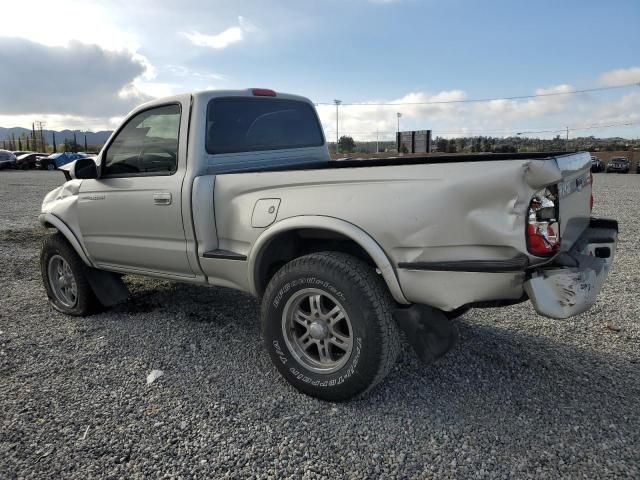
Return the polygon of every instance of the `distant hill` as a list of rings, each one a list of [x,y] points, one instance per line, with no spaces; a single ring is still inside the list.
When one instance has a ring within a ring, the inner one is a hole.
[[[43,133],[45,137],[45,141],[50,145],[53,141],[53,134],[55,131],[56,143],[60,144],[63,143],[65,138],[72,139],[75,132],[77,141],[77,142],[83,145],[85,132],[78,130],[66,130],[58,131],[48,130],[44,129]],[[112,131],[101,131],[97,132],[86,132],[88,146],[89,145],[97,146],[103,145],[112,133]],[[24,134],[30,135],[32,130],[20,127],[6,128],[0,126],[0,141],[10,139],[13,133],[16,139],[21,135]]]

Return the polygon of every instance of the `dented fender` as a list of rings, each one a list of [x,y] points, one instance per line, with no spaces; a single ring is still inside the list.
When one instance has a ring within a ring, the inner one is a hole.
[[[94,266],[83,245],[81,230],[78,220],[78,213],[77,206],[78,194],[82,180],[70,180],[49,192],[45,197],[42,204],[39,220],[43,226],[55,228],[64,236],[81,258],[86,265],[90,266]]]

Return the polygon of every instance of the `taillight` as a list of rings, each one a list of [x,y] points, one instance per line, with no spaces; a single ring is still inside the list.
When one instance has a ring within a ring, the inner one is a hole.
[[[256,88],[252,89],[252,94],[255,96],[267,96],[274,97],[276,96],[276,92],[270,89],[259,88]]]
[[[540,256],[549,256],[559,251],[560,247],[560,233],[558,219],[557,196],[547,187],[546,189],[536,192],[529,204],[526,234],[528,251],[533,255]]]

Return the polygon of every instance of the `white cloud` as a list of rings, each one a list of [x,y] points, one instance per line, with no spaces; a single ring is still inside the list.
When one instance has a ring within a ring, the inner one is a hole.
[[[469,135],[507,136],[521,131],[561,129],[565,126],[581,126],[628,122],[640,122],[640,92],[633,92],[613,100],[609,97],[593,96],[585,94],[552,95],[520,100],[495,100],[487,102],[435,104],[425,105],[401,105],[405,103],[412,103],[465,100],[470,96],[462,90],[449,90],[433,94],[426,92],[411,92],[398,99],[378,99],[353,106],[345,105],[340,107],[339,129],[341,134],[350,135],[359,140],[393,139],[397,128],[396,112],[403,113],[400,122],[401,130],[433,129],[435,135],[450,137]],[[332,140],[335,136],[335,105],[319,105],[318,111],[328,138]],[[534,94],[541,95],[573,91],[575,87],[567,83],[554,86],[536,89]],[[611,129],[576,131],[571,135],[610,135]],[[555,132],[539,134],[546,137],[555,136]],[[376,103],[393,104],[385,106],[373,105]],[[635,126],[635,136],[640,127]]]
[[[193,45],[216,49],[224,49],[233,44],[240,42],[245,38],[245,34],[257,31],[257,27],[245,18],[239,15],[238,20],[238,25],[230,27],[220,33],[213,35],[203,34],[197,31],[189,33],[184,32],[182,33]]]
[[[162,70],[176,77],[184,78],[187,77],[193,79],[193,78],[201,80],[215,80],[217,81],[226,80],[227,76],[216,73],[204,71],[195,70],[181,65],[166,65]]]
[[[74,41],[96,44],[105,49],[114,50],[121,50],[125,49],[133,52],[139,49],[140,43],[138,36],[128,31],[116,27],[118,9],[108,4],[104,5],[84,0],[67,0],[63,3],[49,0],[30,0],[28,5],[17,1],[2,2],[2,15],[5,20],[0,31],[1,36],[24,38],[48,46],[65,46]]]
[[[614,86],[632,83],[640,83],[640,67],[632,67],[624,69],[618,69],[603,73],[600,77],[600,83],[606,86]]]
[[[150,97],[157,98],[175,95],[179,93],[183,93],[181,86],[179,84],[163,82],[155,82],[135,81],[133,85],[136,91],[138,91]]]

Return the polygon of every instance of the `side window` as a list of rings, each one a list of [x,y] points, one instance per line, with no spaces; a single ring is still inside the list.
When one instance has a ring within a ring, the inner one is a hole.
[[[178,151],[180,119],[181,111],[179,105],[167,105],[146,110],[138,114],[129,120],[110,145],[105,155],[102,177],[117,176],[156,175],[168,175],[176,172]]]

